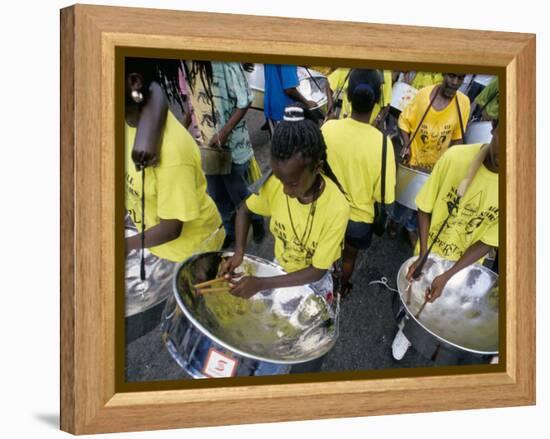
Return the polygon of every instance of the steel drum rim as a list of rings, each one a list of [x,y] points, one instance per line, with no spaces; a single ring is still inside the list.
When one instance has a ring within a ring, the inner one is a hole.
[[[407,313],[408,318],[411,318],[425,330],[432,335],[443,342],[456,348],[461,350],[480,355],[498,355],[500,350],[492,351],[483,351],[465,347],[458,344],[450,341],[442,337],[431,330],[427,327],[418,319],[415,316],[411,311],[403,299],[403,295],[399,287],[399,283],[397,278],[396,282],[397,284],[399,298],[403,307],[404,307]],[[400,267],[398,271],[398,277],[402,270],[404,270],[409,263],[409,261],[416,260],[418,256],[413,256],[407,259]],[[490,272],[489,269],[477,263],[477,267],[482,269],[482,271],[486,272]]]
[[[429,173],[425,172],[422,171],[403,164],[402,163],[398,163],[398,168],[402,168],[408,171],[418,175],[421,176],[429,177],[430,175]]]
[[[314,360],[326,354],[336,344],[336,339],[330,344],[330,348],[325,352],[317,356],[305,360],[297,361],[273,359],[253,354],[248,353],[232,346],[213,334],[199,322],[197,321],[184,304],[178,292],[177,283],[180,271],[185,264],[203,254],[195,254],[180,263],[177,267],[172,283],[172,288],[175,299],[180,309],[188,320],[204,335],[219,345],[239,355],[250,359],[277,364],[298,364]],[[245,255],[245,258],[260,261],[264,264],[269,265],[280,270],[284,273],[284,270],[278,265],[271,261],[250,255]],[[214,253],[221,253],[224,255],[230,255],[234,252],[211,252]]]

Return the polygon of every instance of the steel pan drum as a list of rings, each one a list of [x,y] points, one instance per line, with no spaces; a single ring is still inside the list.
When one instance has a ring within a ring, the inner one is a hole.
[[[145,262],[146,278],[143,282],[140,277],[140,272],[141,250],[134,250],[129,253],[126,258],[125,281],[125,316],[130,317],[147,311],[163,301],[171,294],[171,281],[176,269],[176,264],[172,262],[157,257],[145,248]],[[139,233],[128,217],[125,218],[125,238]]]
[[[417,320],[415,316],[424,302],[426,288],[430,286],[434,278],[451,268],[454,262],[443,259],[435,255],[430,255],[424,267],[422,276],[411,284],[411,303],[407,306],[407,286],[406,274],[410,265],[416,260],[416,256],[409,259],[402,265],[399,271],[397,281],[400,299],[410,317],[442,343],[451,347],[476,354],[489,356],[498,354],[499,339],[498,324],[499,292],[497,275],[482,265],[476,264],[471,265],[453,276],[447,284],[441,296],[436,301],[427,304]]]
[[[401,112],[409,105],[414,98],[418,92],[418,90],[410,85],[404,82],[397,82],[393,85],[392,92],[392,98],[390,106]]]
[[[465,144],[472,144],[481,143],[483,144],[490,143],[492,138],[492,121],[479,121],[470,123],[465,134]]]
[[[162,325],[163,338],[172,356],[189,374],[195,377],[275,374],[288,372],[291,365],[315,359],[325,354],[332,348],[338,336],[337,311],[330,307],[323,297],[317,295],[307,286],[262,291],[249,299],[242,299],[225,292],[196,295],[193,285],[217,277],[220,264],[231,253],[211,252],[194,256],[183,263],[179,268],[173,282],[174,297],[167,305]],[[269,261],[246,255],[241,267],[245,274],[262,277],[285,274],[280,267]]]
[[[396,201],[405,206],[413,210],[417,210],[415,199],[418,193],[430,175],[417,169],[411,168],[401,164],[398,164],[396,179]]]

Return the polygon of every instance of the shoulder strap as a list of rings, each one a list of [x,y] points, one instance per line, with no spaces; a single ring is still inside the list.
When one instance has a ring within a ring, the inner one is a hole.
[[[249,189],[253,194],[258,195],[259,195],[260,190],[272,174],[272,171],[270,167],[262,176],[261,178],[251,185]]]
[[[425,111],[417,126],[413,135],[409,140],[408,144],[407,144],[405,149],[409,148],[417,134],[420,128],[435,100],[439,91],[439,86],[437,86],[436,88],[435,86],[435,91],[434,95],[431,99],[428,106]]]
[[[458,116],[460,125],[462,142],[465,142],[465,132],[463,123],[462,116],[458,99],[458,92],[459,94],[458,90],[455,95],[456,109],[457,107]]]
[[[381,197],[382,209],[385,205],[385,189],[386,175],[387,143],[387,139],[386,132],[382,131],[383,140],[382,149],[382,153],[381,176]]]

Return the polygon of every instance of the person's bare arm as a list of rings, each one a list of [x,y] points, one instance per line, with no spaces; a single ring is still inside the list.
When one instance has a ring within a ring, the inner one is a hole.
[[[302,103],[308,107],[309,108],[313,108],[317,106],[317,103],[314,101],[306,99],[298,90],[298,89],[294,87],[294,88],[285,89],[284,91],[287,96],[294,100]]]
[[[145,247],[147,248],[157,246],[172,241],[180,236],[183,226],[183,222],[176,219],[165,220],[161,219],[159,224],[156,225],[145,231]],[[141,246],[141,241],[142,233],[137,233],[139,234],[126,238],[126,251],[127,253],[133,250],[139,249]]]
[[[163,91],[158,83],[152,82],[149,89],[149,95],[146,103],[141,109],[137,127],[135,139],[132,151],[132,160],[136,165],[145,166],[152,166],[158,161],[160,141],[166,120],[168,109],[168,105]]]
[[[410,143],[410,133],[407,132],[401,129],[399,129],[403,143],[403,146],[401,152],[401,158],[405,160],[407,163],[410,159],[410,154],[411,156],[409,141]]]
[[[277,276],[267,277],[246,276],[233,283],[230,283],[230,291],[233,295],[244,298],[249,298],[261,291],[271,289],[288,287],[305,285],[319,280],[323,277],[326,271],[311,266],[292,273]]]
[[[243,118],[247,112],[249,107],[244,108],[236,108],[227,122],[213,137],[209,142],[209,146],[224,145],[226,142],[229,136],[235,127]]]
[[[221,274],[226,274],[230,278],[236,268],[240,266],[243,260],[246,247],[246,243],[251,221],[251,213],[246,204],[247,203],[243,201],[236,214],[235,223],[235,243],[234,254],[227,260],[223,264],[221,268]]]
[[[422,257],[426,254],[428,247],[428,243],[429,231],[431,220],[431,214],[420,210],[417,211],[418,218],[419,230],[419,241],[420,249],[418,257],[409,268],[407,275],[407,279],[409,282],[412,281],[412,276]]]
[[[426,292],[426,298],[429,302],[433,302],[441,295],[446,284],[453,275],[477,261],[488,253],[492,247],[486,244],[481,241],[477,241],[467,249],[460,259],[447,271],[433,279],[431,286]]]

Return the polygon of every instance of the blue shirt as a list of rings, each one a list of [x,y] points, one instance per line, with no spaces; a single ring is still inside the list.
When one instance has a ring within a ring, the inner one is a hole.
[[[266,118],[276,121],[282,121],[285,107],[293,103],[295,101],[285,94],[286,89],[298,87],[299,83],[297,69],[297,65],[264,64],[265,87],[264,102],[264,111]]]

